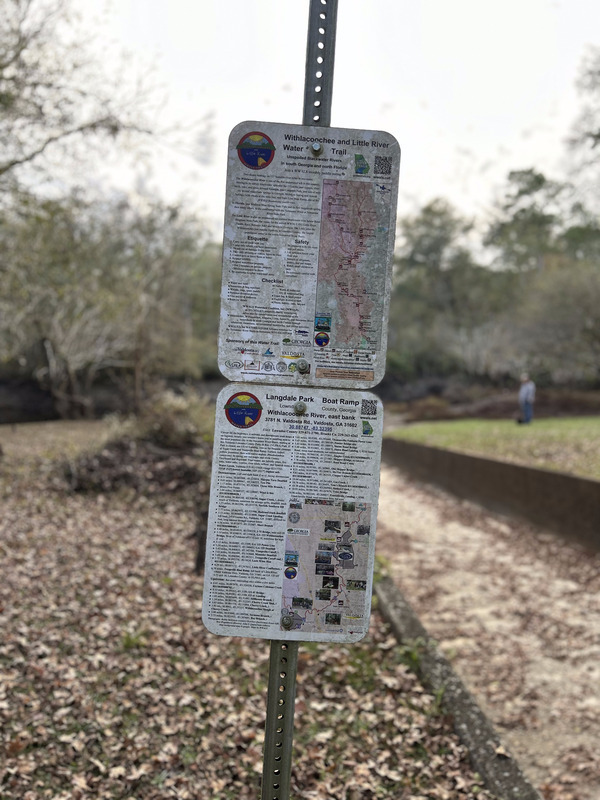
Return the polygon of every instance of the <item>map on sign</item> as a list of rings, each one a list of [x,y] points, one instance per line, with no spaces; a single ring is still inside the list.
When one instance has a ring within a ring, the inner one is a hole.
[[[330,342],[340,347],[378,351],[381,341],[385,290],[384,275],[371,264],[369,256],[373,256],[371,246],[376,237],[378,222],[372,186],[356,181],[324,180],[323,185],[320,245],[317,276],[316,317],[322,326],[324,319],[335,334]]]
[[[230,136],[224,238],[221,319],[219,335],[219,367],[228,379],[268,383],[369,388],[377,384],[384,374],[400,156],[398,143],[388,132],[295,126],[262,122],[249,122],[238,124]]]
[[[203,605],[203,622],[212,633],[229,636],[254,636],[259,638],[348,642],[361,639],[368,631],[372,588],[383,419],[382,401],[368,392],[347,389],[276,387],[258,384],[237,383],[226,386],[217,397]]]
[[[343,632],[345,626],[362,628],[365,615],[368,577],[371,523],[371,504],[362,502],[335,501],[318,498],[308,498],[301,501],[291,501],[288,517],[289,526],[285,541],[285,576],[282,595],[282,619],[288,629],[310,632]]]

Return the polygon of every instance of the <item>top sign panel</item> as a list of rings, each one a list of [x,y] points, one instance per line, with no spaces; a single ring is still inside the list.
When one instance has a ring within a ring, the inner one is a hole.
[[[375,386],[384,376],[400,156],[399,144],[390,134],[378,131],[310,127],[250,121],[234,127],[229,141],[219,356],[219,367],[224,376],[235,381],[364,389]]]

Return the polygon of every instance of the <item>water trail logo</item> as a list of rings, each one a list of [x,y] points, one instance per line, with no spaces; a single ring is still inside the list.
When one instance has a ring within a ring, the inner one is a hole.
[[[262,407],[257,397],[251,394],[239,392],[231,396],[224,407],[227,419],[234,427],[245,429],[252,427],[259,421],[262,413]]]
[[[250,132],[242,137],[237,146],[237,150],[240,161],[249,169],[260,170],[269,166],[273,159],[276,149],[270,137],[260,132]]]

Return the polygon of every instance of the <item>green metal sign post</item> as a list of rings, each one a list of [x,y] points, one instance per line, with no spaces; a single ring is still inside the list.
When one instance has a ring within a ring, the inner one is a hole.
[[[294,706],[296,699],[296,676],[298,665],[298,642],[273,641],[271,643],[271,656],[269,662],[269,680],[267,696],[267,719],[265,725],[265,747],[264,752],[261,800],[289,800],[292,765],[292,744],[294,736]],[[333,70],[335,58],[335,38],[337,22],[337,0],[310,0],[306,54],[306,69],[304,83],[304,104],[302,124],[326,127],[331,123],[331,100],[333,93]]]
[[[289,800],[297,668],[299,643],[295,641],[286,642],[271,640],[270,655],[261,800]],[[338,0],[311,0],[309,11],[303,116],[303,125],[330,126]]]
[[[291,763],[294,717],[295,690],[298,654],[298,642],[271,641],[264,752],[261,800],[288,800],[291,771]]]

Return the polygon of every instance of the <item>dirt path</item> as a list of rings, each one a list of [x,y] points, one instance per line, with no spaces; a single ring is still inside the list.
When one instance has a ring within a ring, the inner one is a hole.
[[[600,789],[600,558],[522,523],[485,513],[478,507],[411,480],[395,468],[384,466],[382,470],[377,552],[389,560],[389,572],[495,726],[531,781],[548,800],[598,800]]]

